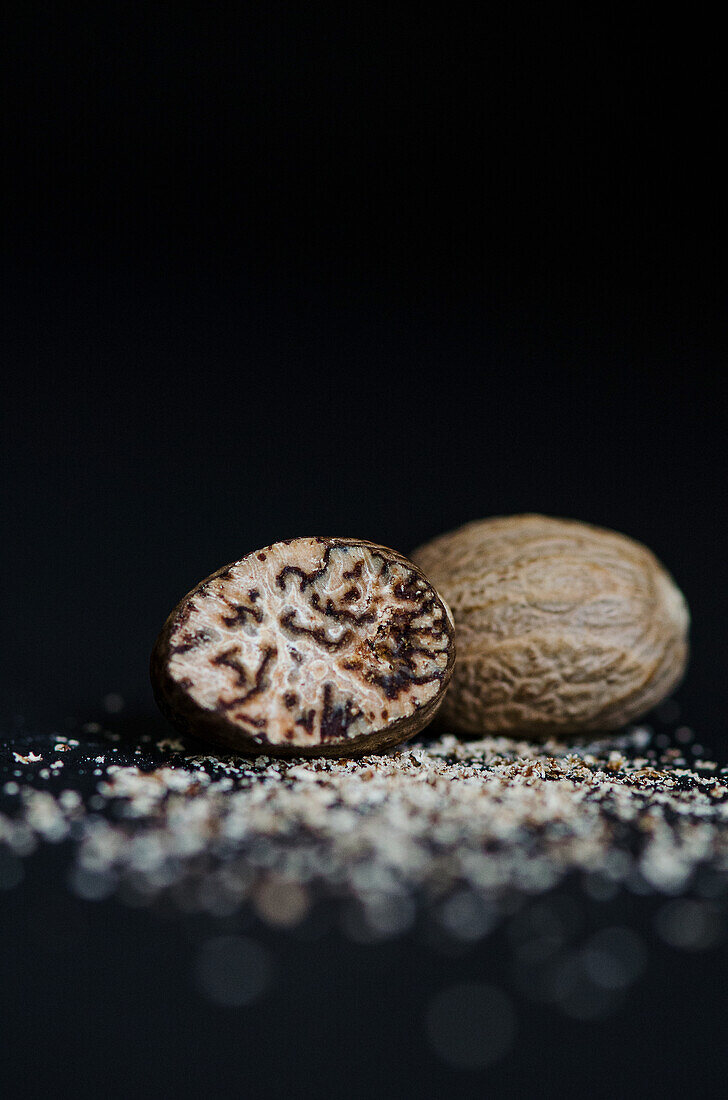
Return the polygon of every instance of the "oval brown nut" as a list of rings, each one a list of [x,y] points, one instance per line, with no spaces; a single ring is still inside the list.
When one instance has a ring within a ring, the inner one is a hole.
[[[418,568],[400,554],[377,544],[350,539],[302,538],[272,544],[220,570],[197,585],[176,607],[162,629],[151,656],[151,677],[159,708],[178,729],[245,753],[284,756],[348,756],[390,747],[414,735],[430,721],[443,698],[454,664],[454,630],[448,609]]]
[[[470,735],[496,731],[542,735],[617,728],[647,712],[673,689],[683,675],[687,658],[688,608],[673,580],[649,550],[625,536],[586,524],[534,515],[523,515],[472,522],[419,548],[412,556],[449,603],[456,623],[458,660],[441,716],[452,728]]]

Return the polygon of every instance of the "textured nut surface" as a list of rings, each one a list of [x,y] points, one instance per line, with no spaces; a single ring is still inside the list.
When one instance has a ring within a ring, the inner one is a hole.
[[[350,755],[396,744],[414,735],[430,720],[442,700],[454,664],[454,629],[445,604],[417,568],[398,553],[375,544],[348,539],[302,538],[276,543],[214,573],[185,596],[166,621],[152,654],[151,675],[157,703],[176,727],[242,752],[276,755]]]
[[[472,522],[419,548],[412,556],[448,603],[455,617],[458,660],[440,716],[456,730],[473,734],[495,731],[544,734],[616,728],[646,712],[668,694],[682,677],[687,659],[688,608],[673,580],[649,550],[625,536],[586,524],[534,515],[523,515]]]

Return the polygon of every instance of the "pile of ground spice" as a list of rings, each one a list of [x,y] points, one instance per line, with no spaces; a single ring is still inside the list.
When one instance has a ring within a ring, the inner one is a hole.
[[[360,936],[385,937],[409,928],[419,909],[436,907],[444,924],[464,940],[485,934],[514,895],[538,896],[576,872],[592,895],[607,897],[620,890],[676,896],[687,893],[698,878],[728,885],[728,768],[695,758],[690,731],[679,728],[676,743],[658,746],[650,731],[640,727],[619,738],[574,746],[551,741],[541,744],[494,737],[465,742],[448,735],[356,761],[249,759],[203,754],[192,743],[166,738],[132,749],[119,743],[119,736],[91,724],[77,738],[57,737],[49,748],[17,737],[0,758],[0,844],[15,861],[31,853],[39,843],[70,841],[73,850],[69,885],[84,898],[101,898],[117,893],[133,904],[149,903],[162,894],[182,909],[224,915],[250,904],[262,919],[279,926],[296,926],[321,894],[355,903]],[[63,776],[85,776],[85,793]]]
[[[0,891],[22,882],[25,859],[48,844],[68,853],[51,865],[65,867],[67,886],[87,902],[116,897],[123,903],[218,919],[225,933],[204,942],[193,972],[202,995],[218,1004],[240,1006],[260,997],[271,981],[271,961],[262,943],[239,933],[256,929],[256,922],[309,939],[336,925],[354,942],[372,943],[411,933],[435,950],[459,953],[494,933],[506,955],[506,989],[480,983],[444,990],[427,1009],[428,1036],[439,1055],[454,1065],[496,1060],[512,1045],[519,996],[550,1006],[575,1019],[598,1019],[616,1011],[662,945],[689,952],[709,950],[725,942],[728,925],[728,769],[709,759],[685,725],[656,734],[642,726],[621,736],[581,744],[537,743],[493,737],[468,742],[446,735],[359,760],[282,760],[209,755],[192,742],[142,733],[130,738],[91,722],[73,736],[18,733],[0,744]],[[490,1041],[504,1021],[511,1021],[496,1045]]]

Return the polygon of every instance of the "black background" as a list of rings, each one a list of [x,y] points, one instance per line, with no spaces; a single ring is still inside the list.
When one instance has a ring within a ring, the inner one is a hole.
[[[724,361],[723,123],[715,28],[690,15],[643,25],[611,8],[595,20],[576,8],[557,26],[550,6],[450,6],[427,16],[387,4],[304,5],[243,5],[232,19],[215,5],[194,9],[78,4],[70,15],[47,3],[11,16],[6,30],[7,184],[3,326],[10,391],[3,403],[4,476],[3,722],[39,729],[97,715],[106,692],[121,693],[132,725],[153,714],[145,663],[156,633],[171,606],[203,575],[263,544],[302,534],[359,535],[403,550],[472,518],[530,510],[582,519],[624,531],[653,547],[685,590],[693,615],[693,663],[678,695],[684,720],[711,751],[728,748],[724,560],[726,442],[722,400]],[[384,978],[362,986],[360,1014],[380,1012]],[[75,1002],[76,1019],[87,1022],[102,994],[86,987]],[[129,944],[120,932],[119,956],[109,960],[104,982],[118,983]],[[639,1040],[639,1006],[610,1041]],[[39,973],[30,984],[42,1017],[53,999]],[[300,961],[299,1008],[315,980]],[[426,1094],[414,1057],[402,1080]],[[403,982],[423,964],[412,956],[393,980]],[[144,1081],[165,1094],[161,1064]],[[262,1066],[275,1049],[256,1036]],[[175,997],[169,959],[161,989]],[[465,1095],[475,1079],[457,1078]]]

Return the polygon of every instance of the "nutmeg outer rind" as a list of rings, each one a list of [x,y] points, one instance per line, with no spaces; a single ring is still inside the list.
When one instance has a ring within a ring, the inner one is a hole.
[[[438,719],[455,731],[472,736],[495,732],[543,736],[615,729],[644,715],[675,688],[683,676],[688,656],[689,612],[683,596],[670,575],[648,548],[621,534],[584,523],[535,515],[519,515],[475,521],[419,547],[412,556],[451,607],[456,626],[458,660]]]

